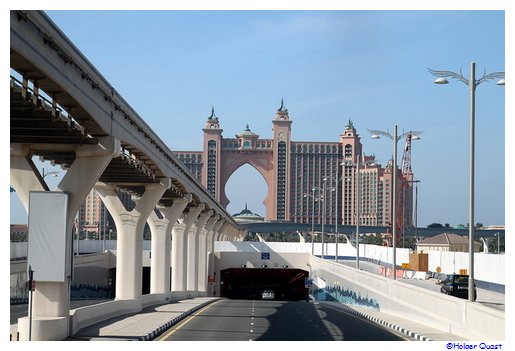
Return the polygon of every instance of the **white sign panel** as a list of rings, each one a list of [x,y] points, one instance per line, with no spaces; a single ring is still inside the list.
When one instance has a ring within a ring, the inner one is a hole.
[[[32,191],[29,196],[29,211],[28,222],[29,226],[28,243],[28,262],[27,267],[31,266],[34,273],[34,280],[38,281],[57,282],[65,282],[69,268],[66,262],[66,258],[69,254],[68,249],[66,233],[66,218],[68,203],[68,195],[62,192],[48,192]]]

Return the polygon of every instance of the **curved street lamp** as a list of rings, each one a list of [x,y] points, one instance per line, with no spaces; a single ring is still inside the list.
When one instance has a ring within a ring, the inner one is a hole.
[[[312,223],[311,242],[311,254],[314,255],[314,231],[315,233],[314,226],[314,219],[315,215],[314,206],[315,201],[318,201],[318,198],[315,197],[315,192],[317,189],[318,188],[314,187],[310,190],[312,190],[312,194],[305,194],[304,196],[305,198],[310,197],[311,197],[312,201]]]
[[[423,132],[419,131],[411,131],[398,135],[398,128],[396,124],[394,127],[394,135],[392,136],[389,132],[380,130],[373,130],[367,129],[372,134],[371,139],[380,139],[380,136],[385,136],[392,140],[394,145],[393,157],[392,174],[392,207],[391,205],[392,213],[392,234],[393,238],[392,242],[393,252],[393,279],[396,280],[396,248],[397,244],[396,240],[397,230],[396,231],[397,221],[396,205],[397,199],[397,144],[399,140],[408,135],[411,135],[411,140],[420,140],[419,135]]]
[[[496,79],[500,79],[497,83],[497,85],[505,86],[505,72],[496,72],[488,74],[485,71],[482,77],[476,80],[475,75],[475,62],[470,62],[470,79],[465,78],[460,70],[460,74],[449,71],[441,71],[429,69],[430,73],[438,78],[433,82],[436,84],[448,84],[449,82],[446,78],[458,80],[468,86],[470,94],[470,162],[469,178],[470,176],[469,201],[469,272],[468,295],[468,300],[471,302],[475,301],[474,286],[474,198],[474,190],[475,136],[475,91],[477,86],[484,82]]]
[[[360,211],[360,198],[359,194],[360,190],[360,163],[361,155],[357,155],[357,160],[356,165],[349,161],[343,164],[352,166],[356,168],[355,173],[356,171],[356,179],[357,183],[355,189],[355,196],[356,218],[356,263],[356,269],[359,269],[359,237]],[[349,181],[351,180],[347,179]]]
[[[57,177],[58,177],[59,172],[57,171],[50,171],[45,173],[45,168],[42,168],[42,177],[43,179],[48,176]]]
[[[322,195],[320,196],[320,200],[323,207],[322,208],[322,214],[321,229],[321,233],[322,253],[322,259],[326,258],[325,257],[324,252],[324,245],[325,227],[324,227],[326,219],[326,204],[327,206],[326,197],[326,183],[328,179],[329,178],[325,177],[323,178],[322,191]]]

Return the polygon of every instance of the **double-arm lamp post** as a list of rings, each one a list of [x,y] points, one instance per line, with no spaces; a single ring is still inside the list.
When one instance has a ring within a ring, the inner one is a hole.
[[[339,162],[338,165],[336,178],[329,176],[323,178],[323,193],[322,198],[324,201],[324,212],[326,209],[326,192],[329,190],[331,192],[335,192],[335,206],[334,204],[335,212],[335,261],[338,262],[338,258],[339,252],[338,253],[339,237],[339,233],[338,224],[340,220],[339,213],[339,185],[342,180],[339,174],[339,168],[347,163]],[[328,180],[335,181],[335,186],[327,190],[326,183]],[[323,235],[324,229],[322,229],[322,235]],[[324,228],[323,225],[322,223],[322,228]],[[322,237],[322,243],[323,241],[323,236]],[[324,218],[325,220],[325,213]]]
[[[321,238],[322,252],[321,256],[323,260],[325,258],[324,251],[324,245],[325,227],[324,227],[326,219],[326,181],[329,179],[325,177],[323,179],[322,190],[322,194],[320,197],[321,203],[323,207],[322,208],[321,232]]]
[[[468,86],[470,94],[470,155],[470,161],[469,180],[470,178],[469,199],[469,272],[468,295],[468,300],[472,302],[475,301],[474,286],[474,199],[474,180],[475,154],[475,91],[477,86],[486,81],[500,79],[496,84],[503,86],[505,85],[505,72],[496,72],[488,74],[484,73],[482,77],[476,80],[475,75],[475,62],[470,62],[470,79],[465,78],[462,73],[458,74],[450,71],[441,71],[429,69],[430,73],[438,78],[433,82],[436,84],[449,84],[446,78],[450,78],[458,80]]]
[[[415,238],[417,237],[418,217],[418,183],[420,183],[420,180],[415,180],[417,179],[409,181],[408,180],[409,183],[414,184],[415,184],[415,197],[414,216],[414,222],[413,220],[415,231]]]
[[[315,192],[317,189],[318,188],[314,187],[311,189],[312,193],[310,194],[305,194],[304,197],[306,197],[304,198],[311,197],[312,201],[312,222],[311,241],[311,254],[314,255],[314,241],[315,229],[314,231],[315,209],[314,211],[315,205],[314,207],[315,201],[319,200],[315,197]]]
[[[392,232],[393,240],[392,238],[393,256],[393,279],[396,280],[396,265],[397,227],[397,213],[396,209],[397,195],[397,145],[399,140],[406,136],[411,134],[411,140],[418,140],[420,139],[419,135],[423,132],[417,131],[412,131],[403,133],[399,137],[398,132],[398,128],[396,124],[394,127],[394,135],[392,136],[389,132],[380,130],[368,130],[372,135],[371,139],[379,139],[381,135],[387,137],[393,141],[393,147],[394,145],[393,154],[392,177],[392,199],[391,204]]]
[[[343,165],[355,167],[356,176],[355,197],[356,219],[355,218],[356,224],[356,240],[355,238],[356,246],[356,269],[359,269],[359,229],[361,213],[360,212],[360,171],[361,155],[357,155],[357,160],[355,164],[350,161],[349,160],[341,164]],[[351,182],[351,178],[345,180]]]
[[[339,173],[339,167],[345,164],[339,162],[338,165],[336,178],[331,176],[324,177],[323,180],[324,184],[323,189],[323,195],[320,197],[325,201],[326,191],[335,192],[335,213],[335,261],[338,262],[338,255],[339,233],[338,225],[339,219],[339,210],[338,212],[339,204],[339,184],[341,180]],[[327,190],[326,183],[329,180],[335,183],[335,187],[330,186],[332,187]],[[324,207],[326,204],[324,201]],[[324,231],[322,228],[322,232]],[[324,217],[325,219],[325,214]]]
[[[57,177],[59,173],[58,171],[49,171],[45,172],[45,168],[42,168],[42,177],[43,179],[48,176]]]

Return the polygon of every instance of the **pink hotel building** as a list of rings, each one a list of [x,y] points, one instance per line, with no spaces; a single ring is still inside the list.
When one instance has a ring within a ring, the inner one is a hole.
[[[392,161],[384,168],[374,162],[375,156],[362,155],[362,144],[358,133],[350,120],[336,142],[300,142],[291,140],[292,121],[282,101],[273,121],[273,135],[271,139],[261,139],[247,127],[234,138],[223,138],[219,120],[213,108],[203,130],[203,151],[175,151],[179,158],[222,205],[227,206],[229,201],[225,193],[225,185],[232,174],[240,167],[248,163],[256,169],[264,178],[268,187],[268,192],[264,202],[266,210],[265,219],[272,221],[287,221],[301,223],[317,223],[334,224],[337,219],[339,225],[355,225],[357,218],[357,200],[359,195],[360,207],[360,225],[381,226],[390,226],[392,217]],[[398,179],[397,203],[399,227],[412,227],[413,190],[412,185],[413,175],[410,169],[407,175],[397,169]],[[356,169],[359,160],[359,185]]]

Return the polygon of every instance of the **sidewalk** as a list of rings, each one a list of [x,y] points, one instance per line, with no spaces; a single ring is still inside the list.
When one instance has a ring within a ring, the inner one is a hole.
[[[70,341],[81,341],[135,340],[142,341],[147,340],[151,340],[170,327],[208,304],[220,298],[214,297],[199,297],[195,298],[177,301],[167,304],[149,307],[144,309],[140,312],[121,316],[104,321],[82,329],[75,335],[65,340]]]

